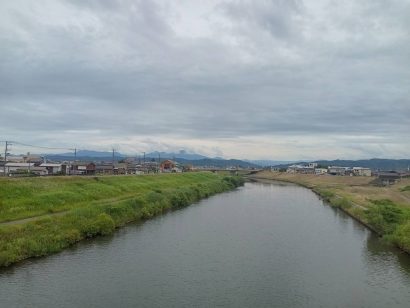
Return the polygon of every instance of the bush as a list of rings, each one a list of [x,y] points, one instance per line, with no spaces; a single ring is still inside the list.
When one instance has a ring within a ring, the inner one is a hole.
[[[173,208],[178,208],[187,206],[189,203],[188,199],[184,193],[182,192],[176,192],[171,198],[171,204]]]
[[[105,235],[111,234],[114,230],[115,228],[115,224],[112,218],[108,214],[104,213],[103,213],[99,215],[98,216],[95,223],[95,224],[98,230],[98,234]]]
[[[376,230],[382,234],[388,234],[392,233],[396,229],[397,225],[404,221],[405,215],[404,211],[392,202],[392,201],[385,199],[381,200],[374,200],[370,201],[374,204],[366,213],[366,217],[368,221]]]
[[[345,197],[343,197],[333,201],[333,205],[340,208],[345,209],[347,209],[351,207],[352,205],[350,201]]]
[[[106,235],[110,234],[114,231],[115,227],[115,225],[114,221],[111,216],[105,213],[102,213],[97,216],[94,221],[90,222],[86,221],[83,225],[81,229],[82,233],[87,237],[92,237],[98,235]]]
[[[244,184],[244,179],[242,177],[236,176],[227,176],[223,178],[223,181],[227,183],[230,187],[238,187]]]
[[[77,229],[71,229],[65,232],[64,236],[67,243],[68,244],[73,244],[81,240],[81,235],[79,230]]]
[[[407,222],[399,226],[393,236],[393,241],[401,248],[405,250],[410,253],[410,220],[407,221]]]

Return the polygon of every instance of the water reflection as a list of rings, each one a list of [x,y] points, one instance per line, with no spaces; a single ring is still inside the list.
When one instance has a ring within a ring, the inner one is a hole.
[[[382,263],[386,266],[393,262],[395,265],[399,265],[401,270],[406,273],[410,275],[410,258],[408,254],[391,245],[386,243],[376,235],[368,230],[367,239],[366,244],[368,263],[378,266]]]

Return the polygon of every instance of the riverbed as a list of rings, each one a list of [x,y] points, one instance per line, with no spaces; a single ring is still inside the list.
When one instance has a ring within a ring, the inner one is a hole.
[[[167,214],[139,224],[131,224],[121,229],[112,236],[95,239],[81,243],[61,253],[39,259],[32,259],[0,271],[0,307],[219,307],[410,307],[410,257],[396,249],[383,244],[378,237],[344,213],[325,204],[311,190],[291,184],[279,183],[246,183],[244,187],[206,199],[187,208]]]

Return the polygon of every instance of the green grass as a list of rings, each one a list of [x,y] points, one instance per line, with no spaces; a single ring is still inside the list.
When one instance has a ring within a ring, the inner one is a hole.
[[[83,239],[112,233],[114,229],[123,225],[128,222],[146,219],[173,209],[181,208],[208,196],[232,189],[243,184],[243,179],[236,177],[224,177],[209,173],[180,174],[149,176],[123,176],[92,178],[73,177],[69,178],[31,178],[11,180],[3,179],[0,186],[0,217],[3,221],[11,219],[20,219],[65,210],[69,211],[64,215],[46,215],[28,223],[7,225],[0,226],[0,266],[6,266],[30,257],[41,256],[60,251],[65,248]]]
[[[201,182],[217,178],[215,175],[208,173],[190,173],[188,174],[178,174],[154,176],[129,176],[85,177],[66,177],[10,179],[0,179],[0,222],[9,221],[69,210],[75,208],[79,208],[93,204],[98,204],[102,201],[121,198],[132,197],[138,194],[143,194],[154,189],[165,189],[168,187],[187,185],[193,181]]]

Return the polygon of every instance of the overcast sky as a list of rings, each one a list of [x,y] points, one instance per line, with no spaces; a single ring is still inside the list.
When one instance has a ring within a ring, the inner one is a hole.
[[[0,140],[14,140],[31,144],[105,150],[115,149],[129,154],[155,150],[173,151],[182,149],[207,155],[241,158],[290,160],[299,159],[370,158],[375,157],[410,158],[410,0],[335,0],[209,1],[179,0],[143,1],[61,0],[24,1],[14,0],[0,2]],[[20,149],[26,151],[39,152],[34,149]]]

